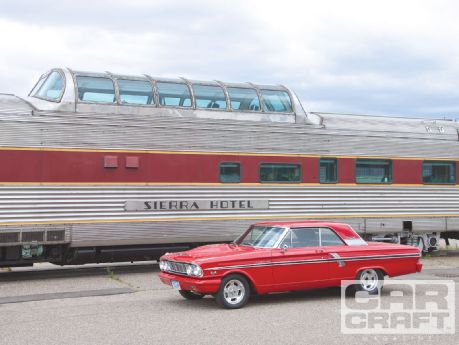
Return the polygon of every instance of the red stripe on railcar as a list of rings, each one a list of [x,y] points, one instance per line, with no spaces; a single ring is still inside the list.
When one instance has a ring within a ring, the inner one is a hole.
[[[59,151],[37,150],[0,150],[0,178],[1,182],[88,183],[146,183],[150,182],[169,183],[219,183],[219,164],[223,162],[241,162],[241,183],[259,183],[259,168],[261,163],[283,163],[302,164],[302,183],[319,183],[319,157],[244,155],[194,154],[136,152]],[[417,160],[409,159],[393,159],[393,184],[422,184],[422,159]],[[355,158],[338,158],[338,183],[355,183]],[[459,185],[459,172],[456,180]],[[457,171],[459,171],[459,162],[457,162]]]
[[[351,158],[338,158],[338,183],[355,183],[355,159]]]
[[[422,167],[423,163],[422,160],[405,160],[395,159],[392,161],[393,167],[393,183],[398,184],[423,184],[422,177]]]

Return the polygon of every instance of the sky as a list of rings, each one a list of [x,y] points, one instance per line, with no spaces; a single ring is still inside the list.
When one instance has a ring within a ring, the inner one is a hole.
[[[459,119],[459,2],[448,0],[387,0],[383,1],[337,0],[305,1],[235,0],[228,1],[208,0],[91,0],[68,1],[60,0],[0,0],[0,92],[25,96],[42,73],[53,67],[69,67],[77,70],[102,71],[124,74],[145,74],[164,77],[184,77],[201,80],[220,80],[230,82],[251,82],[287,85],[297,93],[307,111],[404,116]]]

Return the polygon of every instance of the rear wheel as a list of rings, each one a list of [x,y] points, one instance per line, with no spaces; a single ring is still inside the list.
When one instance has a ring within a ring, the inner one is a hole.
[[[243,307],[247,302],[250,296],[250,286],[246,278],[240,275],[233,274],[226,277],[222,280],[220,287],[216,295],[216,300],[219,305],[225,308],[231,309],[235,309]]]
[[[202,294],[201,294],[186,290],[179,290],[180,295],[186,299],[191,300],[196,300],[201,299],[205,296]]]
[[[382,287],[384,279],[384,275],[380,270],[374,269],[367,269],[360,271],[357,275],[356,279],[357,283],[356,283],[355,287],[357,291],[365,291],[371,294],[378,294]]]

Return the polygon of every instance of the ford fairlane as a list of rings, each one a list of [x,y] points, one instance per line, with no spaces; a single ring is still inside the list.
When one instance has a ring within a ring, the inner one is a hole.
[[[393,277],[421,271],[420,250],[415,247],[404,245],[364,241],[349,225],[341,223],[312,221],[300,222],[265,222],[254,224],[231,244],[219,244],[202,246],[186,251],[167,254],[161,257],[159,264],[161,272],[159,275],[162,282],[171,286],[187,299],[199,299],[207,295],[213,295],[222,307],[235,309],[245,305],[251,294],[262,294],[337,286],[341,286],[342,280],[355,280],[353,288],[373,294],[380,292],[385,276]]]

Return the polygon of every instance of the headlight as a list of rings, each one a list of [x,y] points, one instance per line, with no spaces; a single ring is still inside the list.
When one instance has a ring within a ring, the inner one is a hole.
[[[203,272],[199,265],[192,264],[187,264],[186,267],[186,272],[188,276],[192,276],[201,277]]]
[[[164,271],[165,269],[165,262],[164,261],[160,261],[159,263],[159,267],[161,271]]]
[[[193,268],[192,273],[193,275],[198,277],[202,277],[203,273],[203,272],[200,266],[196,265],[194,265]]]
[[[160,270],[164,271],[168,271],[170,268],[169,262],[167,261],[160,261],[160,262],[159,266]]]

